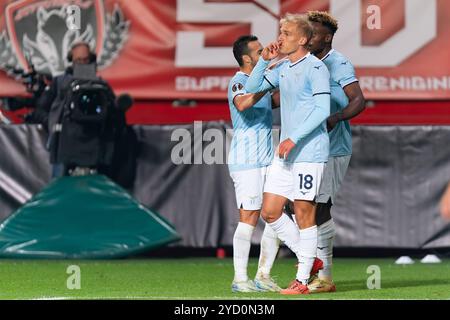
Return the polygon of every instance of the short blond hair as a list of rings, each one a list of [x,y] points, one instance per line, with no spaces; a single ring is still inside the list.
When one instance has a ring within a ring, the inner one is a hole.
[[[310,22],[307,15],[303,14],[297,14],[287,13],[280,21],[280,25],[287,23],[294,23],[297,25],[298,29],[303,35],[307,37],[308,43],[311,38],[312,38],[313,34],[313,27]]]
[[[332,33],[334,35],[338,29],[338,23],[336,19],[327,12],[323,11],[309,11],[307,14],[309,21],[319,23],[328,28]]]

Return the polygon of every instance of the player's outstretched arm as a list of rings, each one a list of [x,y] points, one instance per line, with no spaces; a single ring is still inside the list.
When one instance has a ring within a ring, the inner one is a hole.
[[[245,85],[245,91],[252,93],[264,92],[270,89],[272,89],[275,87],[271,83],[265,80],[264,76],[268,65],[270,61],[267,61],[260,57],[257,64],[252,71]]]
[[[441,212],[441,216],[445,219],[446,219],[450,220],[450,182],[441,200],[440,207]]]
[[[336,125],[340,121],[352,119],[362,112],[365,108],[365,99],[362,91],[360,87],[358,82],[354,82],[344,87],[344,91],[349,100],[349,104],[345,108],[338,112],[333,114],[327,119],[327,123],[328,131],[331,131]]]
[[[239,111],[241,112],[252,107],[254,105],[266,94],[266,91],[262,92],[260,92],[255,94],[253,93],[242,94],[235,97],[234,100],[234,104]]]
[[[277,43],[273,42],[263,49],[261,56],[258,61],[256,65],[252,71],[249,78],[246,83],[245,88],[247,92],[253,93],[262,92],[270,89],[274,89],[278,87],[278,72],[277,68],[266,73],[266,70],[271,60],[277,57],[279,48]]]

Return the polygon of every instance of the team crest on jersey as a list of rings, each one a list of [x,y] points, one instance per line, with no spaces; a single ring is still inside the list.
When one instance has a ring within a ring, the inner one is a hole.
[[[5,8],[6,30],[0,30],[0,68],[5,70],[20,69],[28,69],[29,61],[34,65],[36,73],[49,73],[56,75],[63,73],[68,64],[66,56],[72,44],[80,41],[87,42],[97,55],[97,61],[99,69],[107,67],[117,58],[123,47],[128,36],[130,21],[126,20],[118,3],[115,3],[112,12],[106,12],[104,6],[104,0],[76,0],[69,2],[60,0],[50,1],[23,0],[13,2]],[[78,28],[69,28],[70,11],[68,5],[79,7],[79,19],[80,23]]]
[[[241,83],[237,83],[233,85],[232,90],[234,92],[239,91],[243,89],[243,85]]]

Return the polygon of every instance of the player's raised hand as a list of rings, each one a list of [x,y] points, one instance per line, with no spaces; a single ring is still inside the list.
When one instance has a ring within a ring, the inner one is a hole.
[[[279,145],[278,150],[278,156],[281,158],[286,160],[291,150],[295,147],[295,143],[290,139],[286,139]]]
[[[267,61],[276,58],[279,54],[279,46],[277,42],[271,42],[269,45],[264,48],[261,54],[262,58]]]

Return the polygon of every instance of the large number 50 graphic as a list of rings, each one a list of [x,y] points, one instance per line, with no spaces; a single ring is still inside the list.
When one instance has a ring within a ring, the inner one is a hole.
[[[361,0],[330,0],[330,11],[338,19],[340,28],[335,37],[334,46],[348,57],[356,67],[393,67],[398,65],[436,37],[437,31],[437,0],[405,0],[405,27],[378,46],[362,46],[361,41]],[[281,15],[280,0],[256,0],[245,2],[205,2],[205,0],[177,0],[177,22],[198,23],[247,23],[251,25],[251,32],[257,35],[264,46],[277,38],[279,26],[279,16]],[[230,47],[209,48],[205,47],[205,34],[200,31],[178,31],[176,39],[176,52],[175,63],[176,67],[202,68],[207,67],[235,67],[236,63],[233,58]]]
[[[238,3],[222,2],[207,3],[202,0],[177,0],[177,22],[208,23],[246,23],[250,24],[252,33],[258,35],[260,42],[264,45],[276,39],[278,34],[278,26],[279,20],[275,17],[280,15],[280,9],[279,0],[258,0],[251,2],[236,2]],[[236,63],[234,60],[231,47],[205,48],[205,36],[203,32],[199,31],[177,31],[175,66],[180,67],[235,67]],[[236,39],[240,35],[235,35]]]

